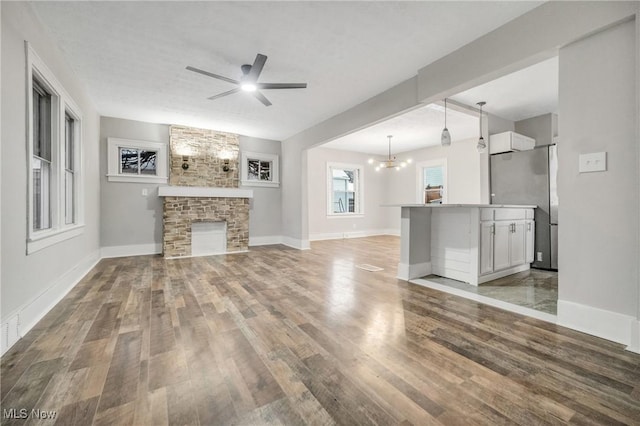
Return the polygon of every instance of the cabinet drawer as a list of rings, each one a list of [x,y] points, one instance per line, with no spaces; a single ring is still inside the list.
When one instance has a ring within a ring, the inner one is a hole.
[[[495,210],[495,220],[518,220],[526,218],[526,213],[527,209],[519,209],[501,208]]]
[[[481,209],[480,210],[480,220],[483,221],[493,221],[494,219],[494,210],[496,209],[490,208],[483,208]]]
[[[526,219],[534,219],[534,210],[532,209],[527,209],[525,215],[526,213]]]

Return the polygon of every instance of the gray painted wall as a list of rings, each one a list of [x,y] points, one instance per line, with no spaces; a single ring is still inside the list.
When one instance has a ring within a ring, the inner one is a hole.
[[[515,132],[535,139],[536,146],[543,146],[553,144],[553,138],[558,135],[557,126],[558,128],[558,118],[557,114],[549,113],[515,122]]]
[[[560,52],[559,130],[562,140],[558,145],[559,169],[558,179],[559,211],[559,299],[582,304],[636,317],[638,310],[638,219],[640,215],[638,189],[638,151],[636,105],[636,68],[635,22],[627,22],[565,47]],[[607,151],[607,172],[578,173],[578,154]]]
[[[252,245],[252,240],[257,237],[277,237],[281,236],[282,210],[281,183],[281,187],[271,188],[247,186],[241,186],[244,188],[253,190],[254,197],[251,202],[250,213],[250,245]],[[240,152],[245,151],[270,154],[282,155],[280,141],[270,140],[250,137],[241,135],[239,139],[240,143]],[[282,182],[282,164],[280,164],[280,174]]]
[[[162,244],[162,200],[157,196],[159,184],[145,183],[113,182],[107,181],[107,141],[109,137],[158,142],[169,144],[169,126],[164,124],[155,124],[109,117],[101,117],[100,124],[100,168],[101,190],[101,244],[104,247],[151,244]],[[142,189],[147,189],[148,193],[146,197],[142,195]]]
[[[2,2],[1,69],[2,134],[1,201],[2,265],[1,308],[3,319],[41,294],[58,279],[91,256],[97,256],[99,248],[99,223],[100,219],[99,202],[99,117],[84,89],[56,46],[50,42],[48,34],[43,30],[27,2]],[[27,203],[26,132],[26,119],[25,40],[29,41],[34,49],[53,72],[62,85],[78,105],[83,115],[82,130],[82,147],[84,182],[84,218],[85,224],[83,234],[26,256]]]
[[[101,235],[103,247],[139,245],[158,245],[162,243],[162,199],[157,196],[158,184],[111,182],[106,179],[107,167],[107,138],[112,137],[169,143],[169,125],[142,122],[102,116],[100,130],[100,148],[101,158],[100,162],[101,190]],[[251,203],[250,220],[250,238],[281,235],[281,188],[246,187],[254,191],[254,198]],[[276,141],[240,136],[240,150],[281,155],[280,142]],[[147,189],[148,193],[146,197],[142,195],[142,189]]]
[[[365,232],[384,232],[389,226],[389,208],[380,206],[386,202],[386,190],[390,176],[399,173],[394,170],[383,170],[376,172],[375,167],[366,162],[373,156],[362,153],[324,148],[313,148],[307,151],[308,155],[309,226],[309,234],[311,239],[319,239],[342,234],[354,234]],[[359,165],[362,170],[364,213],[363,217],[328,217],[327,212],[327,162],[343,163]],[[401,173],[408,172],[404,168]]]

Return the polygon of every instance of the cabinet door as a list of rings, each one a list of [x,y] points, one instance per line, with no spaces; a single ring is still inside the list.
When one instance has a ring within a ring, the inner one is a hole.
[[[493,252],[494,248],[493,237],[494,237],[493,232],[494,222],[481,222],[480,235],[480,275],[482,275],[493,272]]]
[[[525,243],[526,233],[526,226],[524,221],[520,221],[516,222],[513,222],[510,243],[510,266],[516,266],[524,264],[526,259],[526,247]]]
[[[498,271],[510,267],[511,263],[510,248],[509,248],[511,236],[512,222],[501,221],[499,222],[495,222],[494,247],[494,263],[493,261],[494,271]]]
[[[526,222],[526,232],[525,243],[526,249],[525,247],[526,257],[526,263],[530,263],[534,262],[534,254],[535,232],[535,222],[531,220]]]

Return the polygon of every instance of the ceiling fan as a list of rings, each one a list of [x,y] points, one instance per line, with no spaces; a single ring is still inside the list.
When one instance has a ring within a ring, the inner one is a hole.
[[[231,90],[207,98],[212,100],[233,94],[242,91],[250,92],[261,102],[266,106],[273,105],[259,90],[284,89],[301,89],[307,87],[307,83],[259,83],[258,80],[268,56],[257,54],[255,59],[253,65],[245,64],[241,66],[242,76],[239,81],[196,68],[188,65],[185,69],[204,75],[231,83],[238,86]]]

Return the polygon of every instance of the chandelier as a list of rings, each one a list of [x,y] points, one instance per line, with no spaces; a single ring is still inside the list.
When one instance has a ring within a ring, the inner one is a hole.
[[[391,141],[392,135],[388,135],[388,156],[386,160],[380,162],[375,168],[376,171],[379,171],[381,169],[392,169],[399,170],[405,167],[413,161],[410,159],[405,160],[407,161],[398,162],[395,156],[391,156]],[[374,164],[375,160],[371,157],[368,161],[369,164]]]

